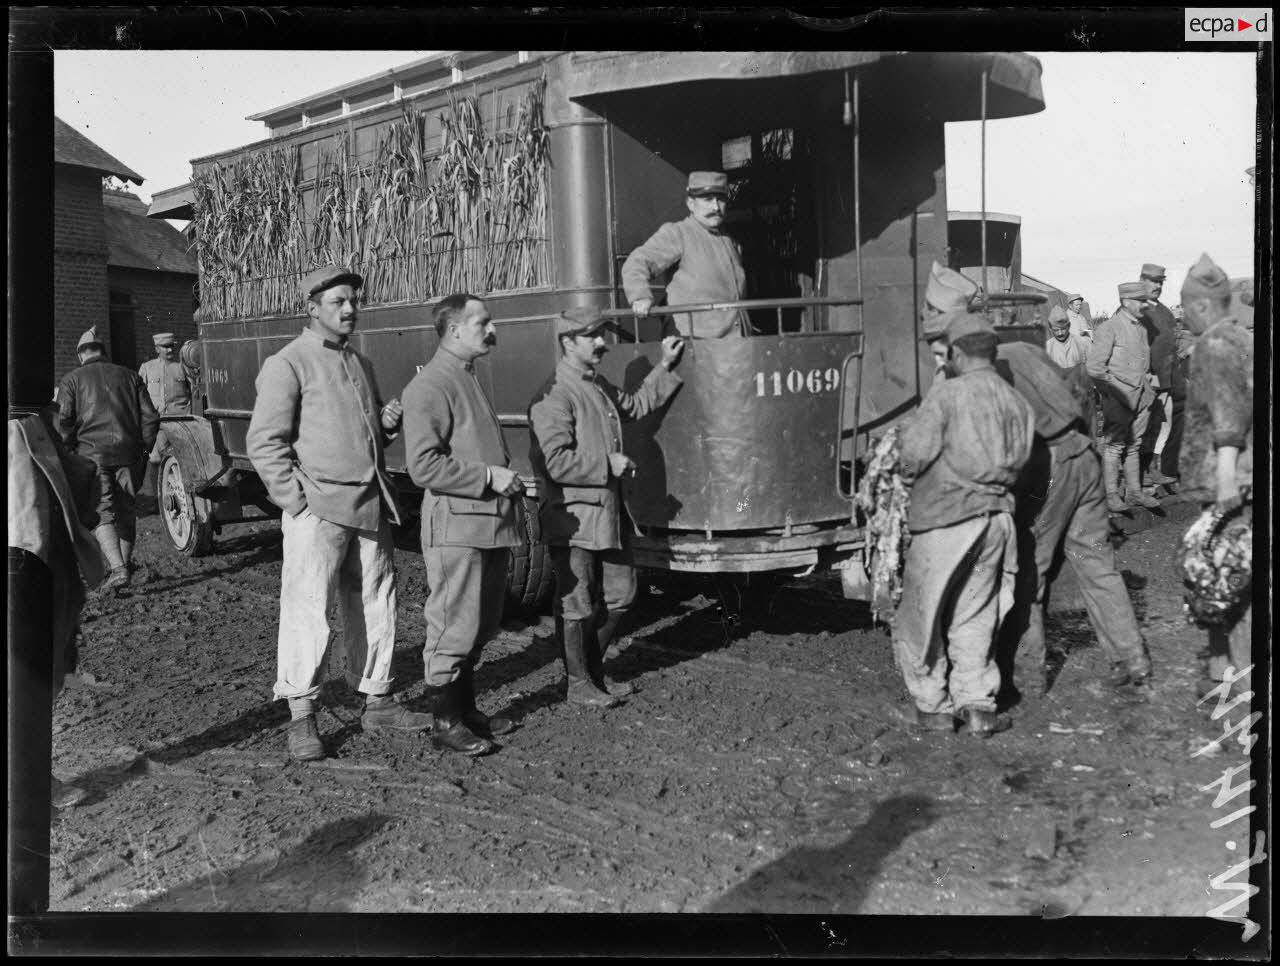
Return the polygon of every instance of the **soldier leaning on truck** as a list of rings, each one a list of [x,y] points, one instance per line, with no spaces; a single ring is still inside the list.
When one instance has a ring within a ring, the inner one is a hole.
[[[567,678],[567,702],[607,708],[632,689],[610,683],[603,675],[603,657],[636,593],[636,578],[626,552],[620,480],[634,473],[635,463],[622,452],[622,420],[641,418],[667,401],[683,381],[671,371],[677,363],[684,343],[672,335],[662,342],[662,357],[635,393],[625,393],[597,374],[596,366],[607,350],[600,333],[608,324],[596,309],[582,308],[567,310],[555,321],[560,360],[555,372],[530,403],[531,459],[543,486],[540,519],[556,573],[556,621]]]
[[[511,548],[523,538],[515,507],[524,492],[523,482],[509,466],[509,456],[497,417],[475,374],[475,360],[489,353],[498,340],[485,302],[472,294],[452,294],[435,307],[434,320],[440,345],[404,391],[406,462],[411,480],[424,489],[421,513],[421,544],[430,592],[424,609],[427,625],[424,661],[427,700],[433,713],[433,745],[464,754],[479,756],[495,749],[491,737],[514,730],[510,719],[487,716],[476,708],[474,669],[483,648],[500,627]]]
[[[357,294],[363,279],[346,267],[328,266],[312,273],[301,283],[310,323],[300,336],[264,361],[256,382],[257,396],[246,440],[247,452],[272,501],[282,508],[283,556],[276,698],[288,700],[291,714],[288,743],[293,759],[305,761],[325,757],[313,707],[330,632],[326,612],[336,596],[343,625],[352,685],[366,696],[362,728],[420,732],[430,724],[427,716],[410,712],[392,700],[391,660],[396,637],[396,594],[391,523],[400,522],[393,487],[385,468],[384,445],[396,437],[403,412],[397,399],[381,406],[371,363],[350,346],[348,339],[358,323]]]
[[[722,231],[728,192],[727,176],[722,172],[691,171],[686,191],[687,218],[665,224],[627,257],[621,272],[626,297],[637,317],[646,317],[652,305],[650,279],[662,275],[673,266],[679,266],[667,287],[667,303],[671,305],[742,300],[746,280],[739,244]],[[736,309],[677,314],[672,319],[681,336],[710,339],[749,333],[746,312]]]
[[[152,335],[157,357],[143,363],[138,370],[145,384],[153,405],[161,415],[189,414],[191,410],[191,390],[185,367],[177,359],[177,345],[175,335],[169,332]],[[149,455],[149,461],[153,466],[160,463],[167,444],[166,434],[162,425],[157,435],[156,442]]]

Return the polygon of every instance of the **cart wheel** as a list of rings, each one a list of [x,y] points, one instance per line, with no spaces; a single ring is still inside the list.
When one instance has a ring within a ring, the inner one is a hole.
[[[212,509],[209,501],[190,492],[178,459],[171,453],[165,456],[161,468],[158,492],[159,513],[168,536],[175,548],[185,556],[196,557],[207,553],[212,549],[213,538]]]

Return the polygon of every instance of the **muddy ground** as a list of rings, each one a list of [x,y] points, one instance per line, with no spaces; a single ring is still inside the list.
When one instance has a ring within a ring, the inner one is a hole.
[[[1014,728],[990,740],[917,735],[884,627],[873,624],[864,605],[845,602],[832,574],[752,588],[741,616],[723,606],[714,581],[656,574],[610,672],[638,687],[625,705],[606,712],[566,708],[549,619],[508,621],[477,672],[481,706],[519,719],[497,754],[477,760],[437,752],[423,739],[361,733],[358,696],[335,680],[327,686],[319,723],[335,756],[323,763],[291,764],[285,750],[283,703],[272,702],[281,540],[275,523],[227,529],[209,558],[186,560],[170,548],[154,515],[142,520],[135,585],[127,595],[89,601],[79,670],[54,710],[54,773],[89,790],[88,800],[54,818],[51,892],[54,911],[713,912],[1202,916],[1224,899],[1209,882],[1239,860],[1244,821],[1214,830],[1213,793],[1201,790],[1241,755],[1230,750],[1192,756],[1223,730],[1195,705],[1197,632],[1183,621],[1173,552],[1194,511],[1173,501],[1159,525],[1124,538],[1118,551],[1156,666],[1155,682],[1141,693],[1118,693],[1101,684],[1104,663],[1078,599],[1064,583],[1048,623],[1056,673],[1049,696],[1013,708]],[[421,694],[424,577],[420,557],[401,550],[397,694],[411,705]]]

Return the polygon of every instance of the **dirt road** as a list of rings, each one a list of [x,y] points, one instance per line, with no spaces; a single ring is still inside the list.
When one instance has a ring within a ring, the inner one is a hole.
[[[1223,730],[1195,705],[1197,631],[1185,624],[1172,559],[1192,510],[1172,503],[1165,523],[1126,539],[1118,551],[1156,664],[1155,683],[1141,694],[1119,694],[1100,683],[1104,662],[1078,602],[1061,593],[1048,628],[1058,670],[1049,696],[1014,708],[1014,729],[991,740],[917,736],[884,628],[872,625],[865,607],[845,602],[830,574],[752,589],[740,619],[724,610],[711,580],[658,574],[611,673],[638,686],[624,706],[605,712],[566,709],[549,621],[508,623],[477,672],[481,707],[510,714],[520,725],[497,754],[475,761],[434,751],[425,740],[362,734],[357,696],[340,683],[328,686],[319,723],[336,757],[304,766],[286,759],[283,703],[272,702],[281,542],[275,524],[227,531],[214,556],[192,561],[172,552],[152,515],[142,522],[137,581],[128,596],[94,599],[86,609],[80,673],[55,708],[54,773],[89,789],[89,800],[54,819],[52,890],[54,910],[717,912],[1201,916],[1228,898],[1209,883],[1240,859],[1247,819],[1219,829],[1211,784],[1240,751],[1193,755]],[[423,569],[419,557],[399,552],[401,639],[395,667],[399,697],[411,703],[421,694]]]

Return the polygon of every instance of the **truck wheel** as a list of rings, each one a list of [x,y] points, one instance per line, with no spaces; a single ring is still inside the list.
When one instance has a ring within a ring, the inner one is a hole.
[[[159,514],[169,538],[176,549],[185,556],[194,557],[206,554],[211,550],[213,541],[213,525],[210,519],[212,512],[210,501],[191,492],[185,479],[180,461],[171,453],[166,455],[161,466],[158,493]]]
[[[507,607],[519,613],[530,614],[536,612],[550,600],[554,582],[554,575],[547,546],[542,542],[536,501],[525,498],[518,506],[517,515],[525,536],[524,543],[512,548],[508,572],[507,595]]]

